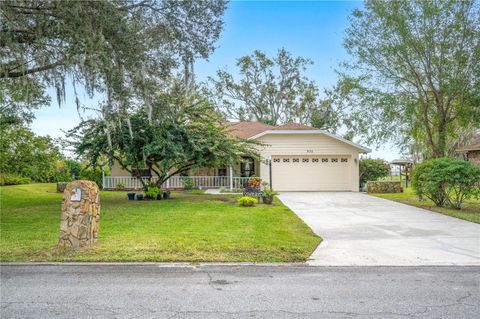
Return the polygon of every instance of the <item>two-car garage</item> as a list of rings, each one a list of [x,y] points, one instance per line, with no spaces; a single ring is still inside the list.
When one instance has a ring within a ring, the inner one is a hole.
[[[252,121],[245,121],[229,125],[229,133],[236,137],[244,138],[258,142],[257,151],[260,158],[254,162],[255,172],[264,181],[270,184],[275,191],[359,191],[359,155],[370,152],[369,149],[337,135],[299,123],[288,123],[277,126],[273,126],[263,123]],[[244,171],[240,170],[241,176],[250,176]]]
[[[371,151],[365,147],[324,131],[303,126],[290,124],[282,126],[278,129],[271,129],[251,137],[263,144],[258,153],[264,160],[260,165],[260,176],[262,180],[271,182],[273,189],[280,191],[359,191],[359,155]]]
[[[350,155],[326,155],[318,156],[290,155],[288,156],[272,156],[271,160],[272,176],[272,185],[275,189],[283,191],[351,191],[351,170],[352,160]]]

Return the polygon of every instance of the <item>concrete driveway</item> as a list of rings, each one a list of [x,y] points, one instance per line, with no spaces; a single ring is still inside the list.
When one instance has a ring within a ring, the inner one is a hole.
[[[287,192],[279,194],[280,199],[311,227],[315,233],[325,239],[311,256],[308,263],[312,265],[417,265],[480,265],[480,225],[425,210],[360,193],[326,192]]]

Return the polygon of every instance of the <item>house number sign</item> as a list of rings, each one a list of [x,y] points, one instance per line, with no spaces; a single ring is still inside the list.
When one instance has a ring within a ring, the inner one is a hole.
[[[81,188],[77,187],[75,188],[73,188],[71,192],[70,201],[80,201],[81,199]]]
[[[310,149],[307,149],[307,153],[314,153],[314,151]]]

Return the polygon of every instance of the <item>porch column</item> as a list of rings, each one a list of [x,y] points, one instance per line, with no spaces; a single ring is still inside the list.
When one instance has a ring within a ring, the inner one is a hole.
[[[105,178],[104,167],[103,164],[101,169],[102,177],[102,189],[105,189]]]
[[[230,172],[229,177],[230,175],[229,183],[230,189],[232,192],[233,188],[233,169],[231,165],[229,168]]]
[[[168,177],[169,177],[169,173],[167,173],[167,179],[168,178],[165,183],[165,188],[167,189],[171,188],[169,187],[170,185],[169,186],[170,179]]]
[[[270,185],[269,186],[271,191],[273,189],[272,180],[272,158],[270,155],[268,159],[269,171],[269,183]]]

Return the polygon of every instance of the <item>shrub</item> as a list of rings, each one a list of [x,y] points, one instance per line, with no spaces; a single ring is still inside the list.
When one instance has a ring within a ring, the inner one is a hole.
[[[160,188],[154,184],[147,186],[145,192],[145,197],[151,199],[156,199],[159,194],[160,194]]]
[[[60,182],[69,182],[73,180],[74,178],[68,166],[65,161],[58,161],[56,164],[56,171],[53,178],[53,181]]]
[[[122,182],[118,182],[116,185],[116,189],[117,191],[121,191],[125,190],[125,186]]]
[[[62,193],[64,192],[66,187],[68,183],[69,182],[57,182],[56,187],[57,194],[58,193]]]
[[[427,198],[433,201],[436,206],[449,206],[457,209],[461,209],[462,202],[466,199],[473,197],[478,197],[480,194],[480,189],[478,185],[480,178],[480,167],[466,161],[450,158],[439,158],[425,161],[414,168],[412,172],[412,185],[417,195],[420,199]]]
[[[194,188],[194,182],[192,178],[188,177],[183,177],[182,176],[181,181],[184,187],[184,189],[189,190]]]
[[[68,159],[64,160],[64,166],[67,168],[71,175],[73,179],[78,179],[78,178],[80,175],[80,173],[83,168],[82,164],[80,162],[73,160]]]
[[[9,185],[13,185],[26,184],[30,183],[30,178],[28,177],[22,177],[17,175],[11,174],[0,174],[0,186]]]
[[[258,203],[258,200],[255,198],[247,196],[242,196],[237,199],[237,201],[240,206],[249,207],[256,206],[254,205]]]
[[[79,179],[94,181],[99,187],[102,187],[102,172],[101,168],[97,167],[89,167],[81,170],[80,174]]]
[[[381,178],[389,175],[390,168],[388,163],[381,159],[362,159],[359,163],[360,184],[363,185],[368,181],[375,181]]]
[[[369,193],[399,193],[403,192],[400,181],[368,181],[366,184],[368,194]]]

